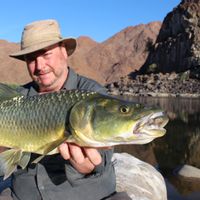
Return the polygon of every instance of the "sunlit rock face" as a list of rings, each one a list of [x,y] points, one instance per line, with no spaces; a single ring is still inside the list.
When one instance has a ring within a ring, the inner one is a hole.
[[[172,12],[168,13],[164,20],[156,41],[154,45],[150,49],[150,53],[146,62],[142,68],[142,72],[154,72],[152,71],[166,72],[177,71],[175,72],[185,71],[189,69],[193,70],[197,75],[197,77],[200,77],[200,1],[196,0],[182,0],[180,4],[175,8],[174,8]]]

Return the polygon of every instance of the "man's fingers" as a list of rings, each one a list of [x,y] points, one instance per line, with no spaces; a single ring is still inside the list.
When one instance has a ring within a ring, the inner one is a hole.
[[[65,160],[71,159],[70,158],[71,156],[70,155],[68,145],[67,143],[62,143],[58,148],[60,153]]]
[[[89,147],[82,147],[75,145],[77,144],[66,143],[62,143],[58,148],[63,158],[67,160],[69,159],[71,163],[79,172],[84,173],[86,174],[91,172],[97,165],[101,164],[102,160],[101,155],[97,149]],[[106,147],[105,150],[108,149],[110,149],[110,147]]]
[[[91,148],[87,148],[89,147],[85,148],[84,147],[84,151],[87,158],[88,156],[89,160],[93,163],[93,165],[97,166],[98,165],[102,162],[102,159],[100,154],[97,149]]]
[[[84,153],[82,151],[81,147],[78,146],[74,144],[68,144],[71,157],[77,164],[82,164],[84,162],[85,158]]]
[[[101,156],[97,149],[86,147],[80,147],[74,144],[68,144],[71,157],[76,163],[81,164],[86,161],[85,160],[87,157],[91,163],[95,166],[100,164],[102,160]]]
[[[75,169],[79,171],[81,173],[86,174],[91,173],[94,169],[95,167],[88,158],[85,158],[84,162],[80,164],[79,164],[72,159],[70,159],[71,164],[73,165]]]

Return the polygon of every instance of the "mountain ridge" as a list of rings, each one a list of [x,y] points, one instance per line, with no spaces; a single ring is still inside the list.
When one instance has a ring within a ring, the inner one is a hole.
[[[111,37],[101,43],[99,43],[87,36],[82,36],[77,38],[78,46],[74,54],[69,57],[68,64],[78,73],[82,75],[86,76],[95,80],[102,84],[105,84],[114,81],[119,80],[121,76],[125,76],[131,72],[131,71],[138,70],[145,61],[145,59],[148,55],[148,51],[145,51],[146,45],[149,39],[155,41],[160,29],[162,22],[152,22],[147,24],[142,24],[135,26],[130,26],[126,28],[115,34]],[[23,84],[31,80],[26,68],[26,64],[23,62],[13,58],[8,55],[19,50],[21,44],[11,42],[1,39],[0,42],[0,49],[3,49],[0,52],[0,82],[10,83],[15,84]]]

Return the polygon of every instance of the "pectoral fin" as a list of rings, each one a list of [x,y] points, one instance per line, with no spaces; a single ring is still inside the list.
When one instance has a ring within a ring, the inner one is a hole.
[[[1,153],[0,154],[0,174],[3,175],[4,175],[4,181],[7,178],[16,170],[17,166],[18,165],[19,165],[23,168],[25,168],[28,163],[30,159],[30,153],[26,153],[21,151],[22,150],[16,149],[10,149],[5,151]]]
[[[59,139],[44,145],[45,146],[39,147],[41,148],[37,150],[37,152],[41,152],[42,155],[51,155],[57,153],[58,153],[57,148],[57,147],[65,141],[66,141],[67,137],[64,137]]]
[[[60,139],[47,144],[43,147],[42,146],[39,150],[38,148],[38,151],[42,150],[43,151],[41,156],[40,156],[31,162],[34,163],[36,164],[37,163],[45,157],[45,155],[52,155],[60,152],[58,151],[57,147],[65,141],[66,141],[67,137],[62,137],[64,138],[60,138]]]
[[[18,164],[18,165],[23,169],[28,165],[28,163],[30,160],[31,153],[27,152],[23,152],[20,160]]]

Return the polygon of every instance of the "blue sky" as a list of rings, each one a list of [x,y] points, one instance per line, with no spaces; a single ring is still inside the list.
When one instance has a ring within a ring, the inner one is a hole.
[[[128,26],[134,26],[142,23],[145,24],[154,21],[163,21],[164,17],[176,7],[182,0],[1,0],[0,25],[0,38],[12,42],[19,42],[24,25],[25,25],[33,21],[44,19],[55,19],[59,21],[63,37],[74,36],[72,37],[87,36],[98,42],[102,42]]]

